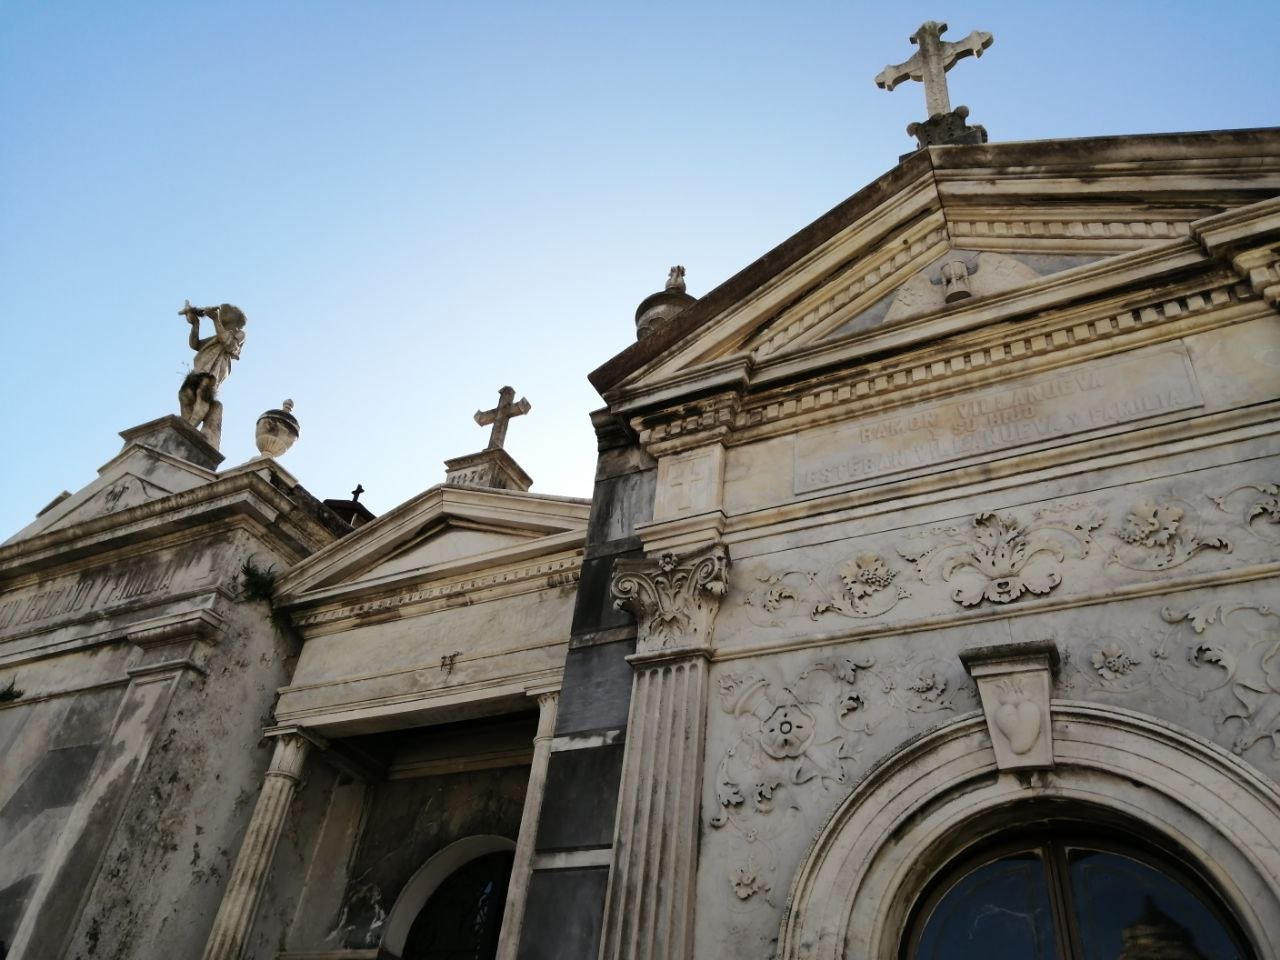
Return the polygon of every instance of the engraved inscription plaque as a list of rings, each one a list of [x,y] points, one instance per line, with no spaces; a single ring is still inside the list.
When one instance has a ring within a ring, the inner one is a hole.
[[[910,407],[890,416],[852,422],[802,435],[796,439],[794,490],[796,494],[837,486],[856,484],[970,460],[992,459],[987,454],[1043,443],[1055,439],[1197,407],[1203,404],[1186,351],[1179,343],[1021,379],[940,402]]]

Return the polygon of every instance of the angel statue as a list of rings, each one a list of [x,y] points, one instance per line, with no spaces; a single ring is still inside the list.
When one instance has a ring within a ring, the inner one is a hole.
[[[190,324],[189,346],[196,352],[191,371],[185,378],[179,391],[181,417],[191,425],[199,428],[204,436],[215,449],[219,447],[222,421],[222,405],[217,399],[217,389],[230,372],[232,361],[239,358],[245,337],[246,316],[238,307],[225,303],[215,307],[194,307],[187,301],[179,312]],[[214,331],[212,336],[200,339],[200,323],[202,316],[212,319]]]

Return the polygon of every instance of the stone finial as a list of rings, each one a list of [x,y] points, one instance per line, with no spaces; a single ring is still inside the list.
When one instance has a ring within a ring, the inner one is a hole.
[[[298,421],[292,414],[294,404],[291,399],[286,399],[282,404],[281,408],[268,410],[257,419],[255,439],[260,456],[276,458],[286,453],[297,439],[300,433]]]
[[[685,281],[685,266],[677,265],[670,268],[669,273],[664,289],[645,298],[638,307],[636,313],[637,340],[641,340],[657,332],[692,303],[696,302],[696,298],[687,293]]]
[[[946,23],[927,21],[908,39],[920,49],[908,60],[900,64],[886,66],[875,78],[876,85],[891,92],[898,84],[908,79],[923,82],[928,120],[908,125],[907,132],[915,136],[921,149],[931,145],[985,143],[987,139],[986,129],[979,125],[967,126],[968,107],[961,106],[952,111],[945,75],[959,60],[971,55],[978,57],[993,44],[992,33],[974,30],[960,41],[942,41],[941,36],[948,28]]]
[[[239,358],[245,338],[246,315],[237,307],[225,303],[215,307],[194,307],[187,301],[178,313],[190,323],[189,345],[195,352],[191,371],[184,379],[179,391],[180,413],[185,422],[200,429],[206,440],[216,449],[220,446],[222,419],[222,405],[217,399],[218,388],[230,373],[232,362]],[[205,338],[199,337],[201,318],[209,318],[213,323],[213,334]]]

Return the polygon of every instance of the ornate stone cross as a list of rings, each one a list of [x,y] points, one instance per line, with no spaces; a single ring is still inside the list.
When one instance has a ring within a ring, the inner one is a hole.
[[[521,398],[518,402],[514,402],[515,392],[511,386],[503,386],[500,390],[499,401],[496,407],[486,411],[477,411],[474,416],[476,423],[481,426],[493,424],[490,439],[486,449],[503,449],[509,420],[514,417],[526,414],[530,411],[531,405],[525,398]]]
[[[974,30],[963,39],[955,42],[943,41],[940,36],[948,29],[947,24],[934,21],[927,21],[908,39],[919,47],[919,51],[904,63],[886,66],[875,78],[876,85],[890,92],[900,83],[908,79],[923,82],[927,108],[929,117],[950,113],[951,109],[945,74],[959,60],[970,55],[980,57],[983,51],[993,44],[993,36],[990,32]]]

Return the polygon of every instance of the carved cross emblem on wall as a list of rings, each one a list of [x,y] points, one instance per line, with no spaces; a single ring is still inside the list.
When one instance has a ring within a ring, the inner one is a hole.
[[[960,41],[951,42],[942,40],[940,35],[948,29],[947,24],[934,21],[927,21],[908,39],[919,47],[919,51],[904,63],[886,66],[875,78],[876,85],[890,92],[900,83],[909,79],[924,83],[926,104],[929,117],[950,113],[951,109],[945,74],[959,60],[970,55],[978,56],[993,43],[993,35],[985,31],[973,31]]]
[[[679,461],[672,465],[668,484],[672,492],[672,508],[678,512],[688,510],[702,503],[705,497],[705,487],[709,478],[707,469],[708,465],[704,458],[699,457],[695,459]]]
[[[491,435],[486,449],[503,449],[510,418],[526,414],[530,411],[531,405],[525,398],[521,398],[518,402],[514,402],[515,392],[511,386],[504,386],[500,389],[499,402],[495,408],[485,411],[478,410],[474,415],[475,422],[481,426],[492,424]]]

